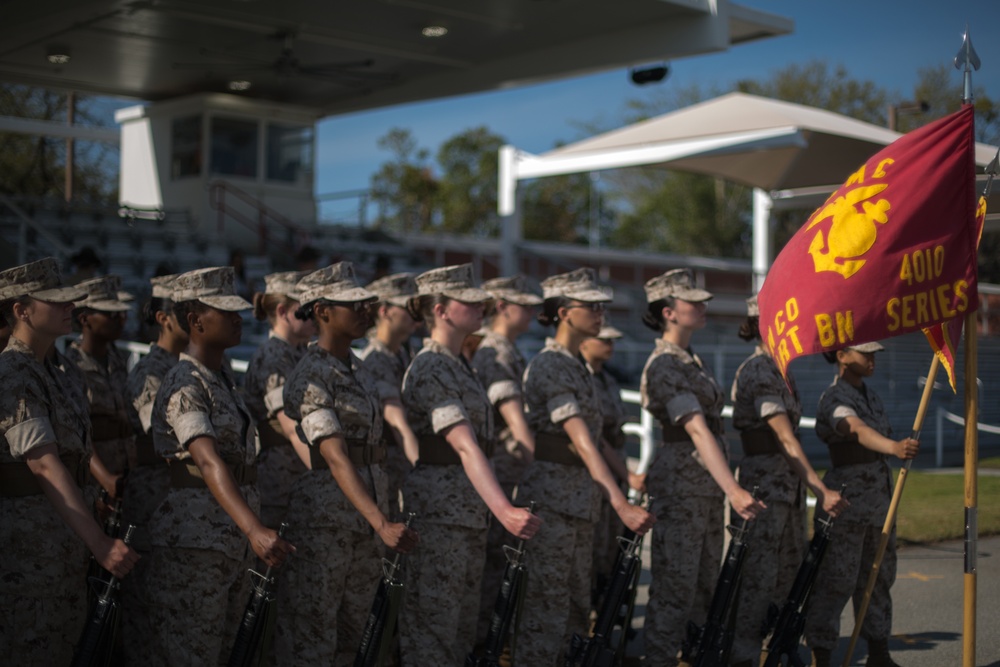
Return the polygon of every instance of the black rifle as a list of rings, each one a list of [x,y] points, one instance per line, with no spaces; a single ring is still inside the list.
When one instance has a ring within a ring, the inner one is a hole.
[[[625,646],[634,608],[639,576],[641,572],[641,548],[642,538],[627,528],[618,541],[620,549],[610,581],[605,591],[602,604],[590,636],[584,639],[578,635],[573,636],[564,667],[613,667],[620,664],[624,658]],[[611,642],[615,626],[621,627],[617,642]]]
[[[819,568],[828,547],[834,519],[828,516],[817,521],[820,525],[820,529],[816,531],[790,590],[787,598],[780,610],[772,603],[770,607],[767,620],[762,635],[769,638],[766,649],[767,657],[763,667],[780,667],[782,656],[787,656],[789,665],[793,667],[806,667],[798,653],[798,647],[804,628],[808,603],[818,574]]]
[[[465,667],[498,667],[509,634],[511,636],[511,663],[513,663],[516,645],[517,629],[511,634],[511,625],[515,618],[519,619],[526,589],[528,572],[525,561],[525,540],[519,540],[517,547],[503,546],[507,564],[491,617],[484,655],[480,657],[470,654],[466,658]],[[535,504],[532,500],[529,504],[528,512],[535,514]]]
[[[111,498],[107,491],[102,488],[100,492],[100,499],[109,509],[109,513],[105,519],[103,527],[106,534],[111,537],[116,539],[120,536],[121,528],[122,509],[121,490],[119,490],[119,496],[113,500]]]
[[[716,586],[705,625],[700,627],[689,620],[683,648],[684,659],[694,667],[727,667],[734,636],[734,624],[742,578],[742,570],[748,549],[748,537],[753,524],[744,518],[739,527],[731,525],[727,527],[732,537]],[[758,488],[754,487],[752,494],[756,500]]]
[[[251,578],[252,591],[244,612],[228,661],[228,667],[249,667],[255,663],[261,665],[266,653],[263,647],[269,644],[273,631],[275,619],[273,611],[275,596],[276,580],[273,567],[269,566],[262,575],[252,569],[248,571]],[[278,538],[283,538],[289,525],[282,522],[277,532]]]
[[[96,588],[96,596],[91,604],[87,619],[72,661],[72,667],[105,667],[111,663],[120,617],[120,609],[116,594],[120,584],[120,580],[107,572],[107,577],[88,577],[89,583]],[[129,525],[123,539],[126,546],[131,541],[134,526]]]
[[[402,598],[404,586],[399,574],[401,567],[401,554],[397,552],[391,562],[383,557],[383,575],[379,583],[355,659],[353,667],[379,667],[389,656],[395,632],[400,602]],[[415,514],[410,512],[404,524],[408,529],[411,525]]]
[[[118,539],[121,534],[122,504],[120,487],[118,497],[113,500],[106,490],[102,488],[99,494],[100,502],[106,506],[107,512],[102,525],[105,534],[113,539]],[[101,567],[95,558],[91,558],[88,565],[87,580],[90,584],[88,588],[88,605],[93,606],[104,587],[113,577],[110,572]]]

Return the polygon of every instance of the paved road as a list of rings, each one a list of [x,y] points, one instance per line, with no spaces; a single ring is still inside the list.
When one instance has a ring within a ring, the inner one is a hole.
[[[895,660],[904,667],[958,667],[962,665],[963,577],[964,550],[962,541],[925,546],[919,545],[902,545],[898,553],[898,577],[893,589],[894,611],[893,636],[889,645]],[[978,545],[976,666],[981,667],[1000,667],[1000,536],[980,538]],[[641,629],[648,593],[649,571],[649,555],[647,547],[644,551],[644,567],[636,612],[635,626]],[[842,618],[842,638],[834,655],[836,665],[841,665],[853,627],[853,615],[846,611]],[[642,630],[629,647],[628,655],[637,656],[642,654]],[[863,639],[855,653],[853,665],[864,665],[865,649]],[[799,655],[806,659],[807,652],[804,646]]]

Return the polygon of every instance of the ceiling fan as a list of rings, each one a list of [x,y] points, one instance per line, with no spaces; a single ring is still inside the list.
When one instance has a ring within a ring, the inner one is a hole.
[[[397,74],[372,71],[374,60],[370,58],[366,59],[328,63],[302,63],[294,51],[295,32],[289,31],[278,31],[267,38],[283,44],[276,58],[269,60],[243,56],[234,56],[233,52],[201,48],[198,53],[203,56],[218,56],[230,59],[239,58],[238,62],[173,63],[173,69],[200,69],[229,76],[247,76],[256,73],[270,73],[282,79],[297,76],[303,76],[334,81],[344,86],[360,88],[368,86],[374,81],[393,81]]]

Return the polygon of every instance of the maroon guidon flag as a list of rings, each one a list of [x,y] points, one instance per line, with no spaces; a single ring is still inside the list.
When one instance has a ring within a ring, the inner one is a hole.
[[[913,131],[883,149],[850,176],[802,226],[777,257],[758,296],[761,336],[783,374],[794,358],[937,327],[978,307],[977,274],[977,247],[980,230],[976,213],[973,108],[968,104],[958,112]]]

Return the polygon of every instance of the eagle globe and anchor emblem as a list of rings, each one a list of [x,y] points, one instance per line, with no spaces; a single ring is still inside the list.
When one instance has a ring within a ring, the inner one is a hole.
[[[866,186],[859,186],[847,191],[826,204],[815,213],[805,230],[815,228],[829,218],[831,222],[827,229],[819,228],[809,245],[808,250],[813,259],[815,272],[828,271],[838,273],[846,279],[858,272],[867,261],[862,257],[873,247],[876,240],[879,226],[887,223],[890,203],[886,198],[874,199],[887,188],[888,184],[883,183]]]

